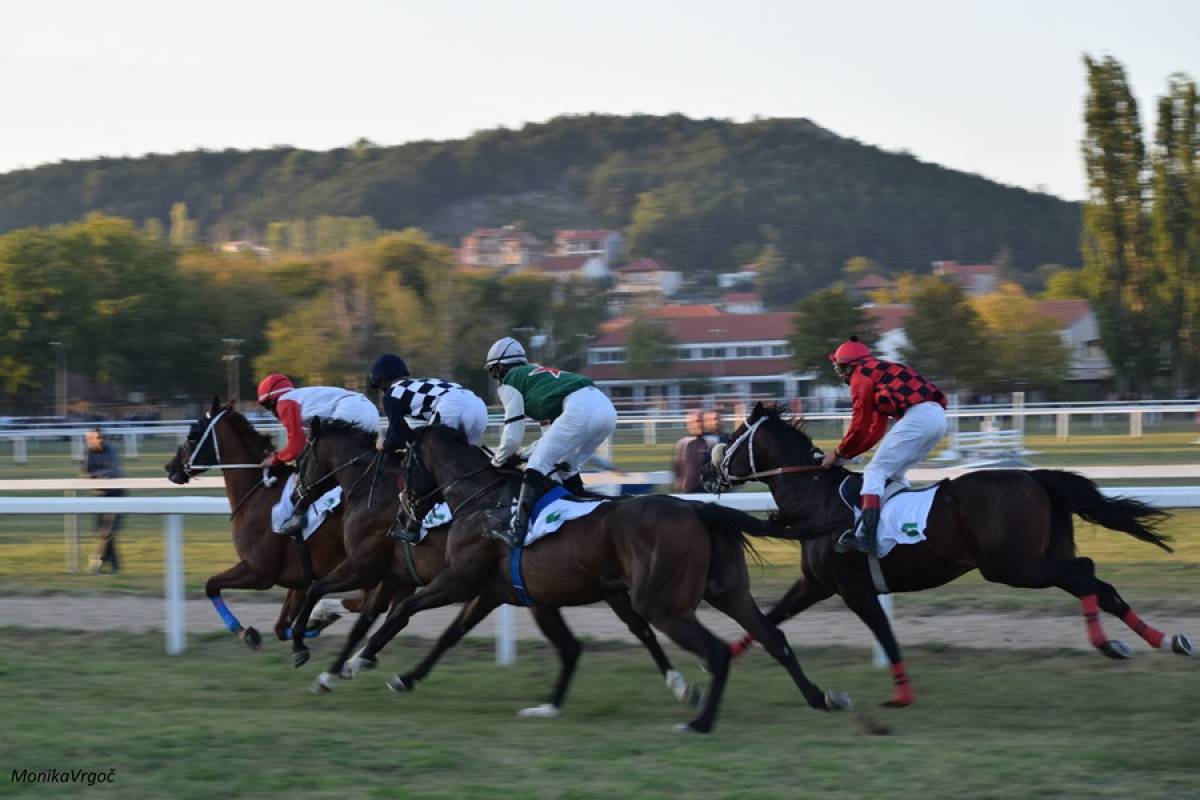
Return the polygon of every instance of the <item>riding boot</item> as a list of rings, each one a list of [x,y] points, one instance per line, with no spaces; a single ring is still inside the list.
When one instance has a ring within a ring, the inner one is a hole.
[[[545,492],[545,477],[538,471],[526,468],[524,475],[519,497],[508,528],[499,532],[501,538],[514,548],[523,546],[533,509],[537,501]]]
[[[867,554],[877,553],[877,530],[880,513],[880,499],[878,495],[864,493],[861,497],[861,515],[857,526],[853,529],[846,531],[838,540],[836,549],[840,552],[847,552],[853,550]]]
[[[402,514],[395,521],[386,534],[389,539],[415,544],[419,543],[422,529],[422,521],[408,515]]]
[[[294,501],[292,512],[288,519],[284,521],[280,528],[279,533],[283,535],[294,536],[299,536],[303,531],[307,523],[307,512],[311,503],[306,497],[297,497]]]
[[[562,484],[572,496],[579,497],[586,497],[591,494],[584,485],[580,473],[576,473],[562,481]]]
[[[870,554],[877,554],[877,529],[880,517],[880,510],[877,506],[873,508],[864,508],[862,513],[861,526],[858,538],[863,553]]]

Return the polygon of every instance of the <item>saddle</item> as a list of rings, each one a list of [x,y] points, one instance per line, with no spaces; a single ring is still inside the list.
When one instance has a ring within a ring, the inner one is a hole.
[[[861,499],[863,479],[863,474],[858,472],[851,472],[839,486],[839,494],[844,503],[850,508],[861,510]],[[888,479],[883,494],[880,499],[881,507],[889,499],[895,495],[905,491],[912,491],[911,487],[907,483],[894,481]]]

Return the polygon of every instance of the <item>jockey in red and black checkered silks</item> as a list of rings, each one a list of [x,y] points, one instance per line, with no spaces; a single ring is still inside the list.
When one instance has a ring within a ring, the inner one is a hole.
[[[883,490],[888,479],[904,483],[907,470],[922,461],[944,436],[947,428],[945,394],[911,366],[881,360],[872,356],[868,347],[852,335],[829,357],[839,377],[850,386],[853,411],[851,425],[840,444],[822,461],[825,467],[832,467],[841,459],[849,459],[868,451],[878,443],[876,451],[863,473],[862,500],[862,524],[853,537],[846,537],[845,543],[864,552],[874,552]],[[898,420],[889,431],[888,419]]]

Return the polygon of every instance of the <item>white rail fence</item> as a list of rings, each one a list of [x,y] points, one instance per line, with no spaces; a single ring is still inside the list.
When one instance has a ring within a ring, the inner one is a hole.
[[[186,649],[184,587],[183,515],[227,515],[231,511],[225,497],[169,496],[164,497],[0,497],[0,515],[73,515],[98,513],[145,514],[164,516],[164,624],[167,654],[181,654]],[[1166,508],[1200,508],[1200,486],[1170,487],[1106,487],[1101,490],[1108,496],[1123,495]],[[697,494],[677,495],[689,500],[712,501],[748,512],[759,512],[776,510],[771,494],[764,492],[747,492],[722,495]],[[496,654],[500,664],[512,663],[516,657],[516,644],[513,633],[512,607],[503,605],[497,615]],[[86,483],[93,489],[97,482],[79,481],[38,481],[39,484]],[[877,647],[875,656],[876,664],[880,663],[880,653]],[[71,491],[69,487],[57,486],[58,490]]]

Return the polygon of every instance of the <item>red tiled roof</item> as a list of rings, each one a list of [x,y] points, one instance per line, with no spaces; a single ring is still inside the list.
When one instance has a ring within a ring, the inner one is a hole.
[[[616,268],[616,272],[627,273],[642,272],[671,271],[670,266],[660,261],[650,258],[641,258]]]
[[[723,314],[716,306],[704,304],[690,304],[688,305],[671,305],[659,306],[645,310],[645,314],[656,319],[670,319],[688,317],[704,317],[719,316]],[[601,323],[600,330],[606,332],[619,329],[629,325],[633,321],[631,317],[619,317]]]
[[[545,257],[531,268],[544,273],[566,273],[578,271],[592,256],[581,254],[579,255],[562,255]]]
[[[853,284],[852,288],[859,290],[869,290],[887,288],[891,288],[895,286],[895,281],[885,276],[874,274],[870,274],[862,277]]]
[[[890,304],[877,306],[867,309],[867,313],[874,321],[877,333],[881,334],[903,327],[907,319],[912,314],[912,306],[903,304]]]
[[[721,313],[716,315],[667,318],[668,327],[671,336],[678,345],[717,343],[744,341],[786,340],[792,332],[794,312],[768,312],[756,314],[729,314]],[[628,341],[628,322],[622,326],[609,329],[593,342],[594,347],[625,346]]]
[[[568,241],[589,240],[604,240],[617,231],[602,229],[596,230],[561,230],[557,231],[555,236],[556,240]]]
[[[962,265],[955,261],[943,261],[934,263],[935,273],[940,270],[941,274],[962,276],[976,274],[992,274],[996,272],[995,266],[990,264]]]
[[[653,375],[642,375],[630,374],[627,364],[590,365],[584,372],[594,380],[624,380],[648,377],[656,378],[698,376],[719,377],[731,377],[769,375],[776,375],[796,369],[788,357],[779,358],[691,360],[672,362],[668,368],[656,370]]]
[[[727,304],[732,303],[762,303],[761,295],[757,292],[733,292],[725,294],[722,298],[722,302]]]
[[[1086,300],[1080,299],[1071,299],[1069,300],[1047,300],[1035,301],[1038,311],[1057,320],[1065,326],[1069,326],[1091,311],[1090,303]]]

